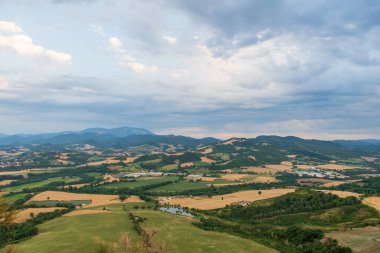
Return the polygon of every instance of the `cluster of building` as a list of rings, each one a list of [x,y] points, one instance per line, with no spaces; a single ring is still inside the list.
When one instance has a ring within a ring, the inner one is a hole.
[[[348,178],[350,177],[341,174],[335,171],[328,171],[321,169],[313,167],[309,168],[311,169],[305,170],[295,170],[291,172],[294,173],[300,176],[305,176],[321,178],[339,178],[343,179]]]

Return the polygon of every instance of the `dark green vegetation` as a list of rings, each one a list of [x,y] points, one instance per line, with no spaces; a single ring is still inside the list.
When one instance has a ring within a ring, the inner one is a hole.
[[[275,252],[274,248],[281,252],[308,252],[312,253],[331,252],[351,252],[346,248],[341,247],[333,240],[324,240],[324,234],[328,232],[379,224],[379,215],[377,211],[365,205],[353,197],[343,199],[333,195],[311,190],[322,186],[324,179],[314,178],[312,174],[303,175],[302,179],[319,179],[315,185],[300,185],[297,165],[306,165],[303,172],[307,172],[311,167],[323,164],[351,165],[354,169],[333,172],[338,179],[322,170],[312,169],[318,173],[324,173],[325,180],[345,183],[328,189],[351,191],[368,195],[380,194],[380,149],[376,143],[355,145],[351,143],[308,140],[292,137],[262,136],[250,139],[234,138],[227,141],[221,141],[210,138],[198,139],[180,136],[130,135],[124,132],[110,132],[99,129],[100,134],[89,132],[50,136],[35,145],[12,145],[0,147],[0,163],[3,173],[0,180],[17,180],[7,185],[0,186],[0,190],[14,208],[63,206],[68,208],[51,214],[41,214],[23,223],[7,227],[5,240],[3,236],[2,242],[19,242],[20,252],[49,252],[68,248],[67,252],[88,252],[104,241],[114,242],[122,232],[127,232],[134,240],[142,236],[144,229],[152,226],[160,230],[156,239],[174,243],[172,252],[251,252],[254,248],[261,252]],[[159,204],[155,197],[184,196],[200,196],[201,198],[233,193],[245,190],[254,190],[257,195],[261,189],[296,187],[298,191],[280,197],[248,203],[233,204],[224,208],[206,211],[190,210],[196,218],[191,219],[158,212]],[[123,205],[107,205],[96,208],[110,211],[106,213],[91,214],[69,217],[57,217],[77,206],[90,203],[90,200],[57,201],[48,199],[25,204],[33,195],[47,190],[64,191],[76,193],[109,194],[118,195],[119,200],[125,200],[132,195],[139,195],[147,203],[127,203]],[[241,179],[223,179],[226,173],[243,174]],[[266,166],[274,168],[269,172],[259,170]],[[277,178],[276,182],[269,183],[265,178]],[[265,179],[256,183],[250,181],[260,177]],[[254,170],[246,171],[246,166],[255,166]],[[104,182],[110,175],[112,182]],[[26,168],[35,168],[28,171],[19,171]],[[80,243],[71,243],[79,238]],[[282,170],[280,166],[288,167]],[[130,173],[143,173],[138,175]]]
[[[377,211],[364,205],[357,199],[353,197],[341,198],[335,195],[311,191],[298,191],[276,198],[259,201],[246,206],[234,205],[225,208],[202,212],[206,215],[197,225],[205,229],[228,232],[256,240],[273,246],[279,249],[283,252],[352,252],[348,249],[337,246],[336,242],[331,240],[321,242],[325,231],[379,224],[380,217]]]

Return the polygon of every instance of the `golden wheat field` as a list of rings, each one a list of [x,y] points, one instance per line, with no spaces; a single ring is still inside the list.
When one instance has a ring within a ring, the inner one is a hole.
[[[118,195],[83,194],[63,192],[57,191],[46,191],[35,195],[27,203],[27,204],[34,201],[40,201],[53,200],[62,201],[85,200],[90,200],[93,202],[84,206],[86,207],[91,207],[105,205],[113,204],[122,203],[119,199]],[[145,202],[137,196],[131,196],[123,202]]]
[[[276,197],[295,191],[295,189],[273,189],[269,190],[260,190],[262,194],[259,194],[259,190],[254,190],[244,191],[228,194],[216,196],[212,196],[211,198],[205,197],[188,197],[184,198],[176,197],[163,197],[159,198],[160,203],[166,203],[174,205],[179,205],[184,207],[195,208],[203,210],[207,210],[225,207],[227,205],[237,202],[249,202]]]
[[[368,197],[363,200],[363,203],[372,207],[376,209],[380,212],[380,197]]]
[[[46,213],[53,212],[56,210],[65,209],[61,207],[49,207],[47,208],[29,208],[19,211],[16,215],[16,219],[13,221],[16,223],[21,223],[27,220],[32,218],[32,216],[30,215],[36,216],[40,213]]]

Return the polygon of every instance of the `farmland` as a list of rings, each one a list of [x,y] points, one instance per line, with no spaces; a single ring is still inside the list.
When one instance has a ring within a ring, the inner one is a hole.
[[[324,153],[323,147],[316,153],[305,151],[307,155],[286,149],[296,144],[288,144],[277,148],[278,142],[270,143],[272,136],[264,141],[237,138],[224,142],[217,142],[204,148],[167,145],[149,145],[120,149],[100,148],[90,145],[67,147],[51,154],[46,150],[34,151],[33,156],[46,157],[43,167],[38,161],[32,169],[9,168],[0,175],[0,192],[5,200],[17,210],[16,225],[12,225],[9,243],[16,243],[18,252],[34,252],[37,248],[43,253],[52,249],[61,252],[94,252],[99,245],[115,242],[123,232],[128,234],[134,243],[142,238],[138,231],[151,228],[159,230],[153,241],[169,243],[174,247],[167,252],[252,252],[253,248],[260,252],[275,252],[298,253],[298,247],[286,233],[311,234],[318,237],[318,241],[300,242],[305,247],[341,247],[333,241],[320,241],[321,235],[332,236],[344,246],[349,246],[356,250],[359,244],[348,244],[339,233],[363,230],[363,241],[374,237],[371,227],[380,224],[378,200],[380,171],[376,166],[370,167],[367,160],[355,156],[344,149],[342,155],[328,148],[334,155]],[[190,216],[182,216],[180,211],[170,214],[159,211],[163,207],[176,210],[179,206]],[[46,161],[55,161],[49,167]],[[57,165],[57,159],[62,161]],[[376,159],[371,164],[376,165]]]

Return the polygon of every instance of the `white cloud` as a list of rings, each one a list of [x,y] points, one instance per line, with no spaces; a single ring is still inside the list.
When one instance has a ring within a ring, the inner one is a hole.
[[[146,66],[143,64],[139,62],[132,56],[128,54],[127,53],[124,47],[122,42],[119,38],[115,37],[111,37],[110,39],[109,37],[109,46],[114,53],[118,56],[120,65],[125,66],[129,68],[138,74],[151,73],[151,74],[156,73],[159,71],[158,67],[154,66]]]
[[[72,60],[72,56],[69,54],[55,51],[55,50],[44,48],[43,46],[37,45],[33,43],[32,38],[25,34],[18,34],[24,32],[19,26],[12,22],[0,21],[0,30],[5,31],[13,33],[9,35],[0,35],[0,48],[4,48],[13,49],[18,54],[22,56],[33,58],[34,57],[44,57],[53,61],[63,64],[70,64]]]
[[[5,78],[0,76],[0,90],[5,89],[9,87],[9,84]]]
[[[177,40],[175,37],[169,36],[162,36],[162,39],[169,44],[172,45],[176,44]]]
[[[16,33],[22,33],[23,31],[18,25],[12,22],[2,21],[0,21],[0,31]]]

